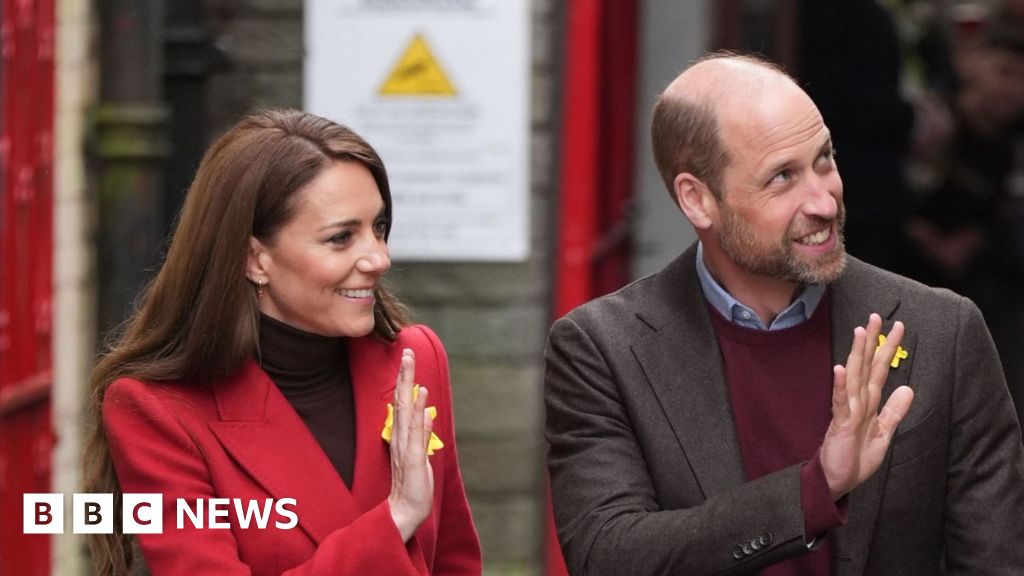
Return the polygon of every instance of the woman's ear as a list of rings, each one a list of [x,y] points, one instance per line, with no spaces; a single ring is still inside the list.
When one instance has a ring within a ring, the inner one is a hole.
[[[677,205],[694,227],[699,230],[704,230],[710,228],[714,220],[714,216],[717,212],[717,201],[709,187],[702,181],[690,173],[682,173],[677,175],[673,182],[673,195]]]
[[[250,238],[248,260],[247,258],[246,274],[249,280],[256,284],[268,284],[269,280],[267,266],[270,257],[262,243],[252,235]]]

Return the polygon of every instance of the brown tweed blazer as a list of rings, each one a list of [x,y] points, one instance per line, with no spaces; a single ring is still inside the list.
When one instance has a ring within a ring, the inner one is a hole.
[[[695,272],[695,245],[660,272],[578,308],[554,324],[548,341],[545,395],[552,495],[560,540],[572,575],[661,575],[756,574],[765,566],[806,551],[798,464],[751,482],[745,479],[717,342]],[[882,401],[901,383],[914,388],[915,400],[878,473],[849,495],[849,522],[826,535],[833,541],[836,575],[1024,575],[1024,446],[995,348],[978,309],[967,299],[888,273],[851,257],[845,274],[831,286],[833,363],[845,363],[855,326],[865,324],[871,311],[881,314],[886,332],[897,319],[905,322],[908,357],[889,373]],[[752,553],[733,557],[745,544]]]

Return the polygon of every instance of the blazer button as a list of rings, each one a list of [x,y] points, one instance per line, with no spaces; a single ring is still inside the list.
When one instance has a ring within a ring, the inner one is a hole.
[[[771,544],[773,540],[773,536],[771,532],[767,532],[759,537],[760,542],[763,546],[767,546]]]
[[[734,559],[739,560],[744,558],[744,556],[743,549],[739,546],[737,546],[733,551],[733,555]]]
[[[749,544],[746,544],[742,546],[743,555],[748,556],[753,555],[754,551]]]
[[[763,545],[760,540],[760,538],[756,538],[758,539],[755,539],[750,542],[750,546],[754,551],[758,551],[762,549]]]

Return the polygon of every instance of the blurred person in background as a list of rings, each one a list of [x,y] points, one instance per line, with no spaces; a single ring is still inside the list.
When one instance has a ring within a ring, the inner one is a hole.
[[[431,329],[407,323],[405,309],[380,282],[390,265],[387,241],[392,223],[392,201],[384,165],[372,147],[350,129],[300,111],[268,110],[246,117],[211,146],[199,167],[161,269],[138,302],[137,310],[93,370],[92,418],[95,429],[86,456],[87,492],[113,493],[119,511],[123,493],[155,493],[163,495],[163,533],[136,535],[143,559],[133,558],[131,539],[115,521],[115,534],[91,537],[97,573],[125,575],[142,559],[153,574],[279,575],[298,574],[480,575],[481,553],[457,462],[447,360],[444,349]],[[291,498],[298,526],[279,528],[272,512],[269,528],[243,528],[234,512],[227,517],[231,529],[196,529],[187,519],[179,530],[174,522],[179,497],[195,509],[197,501],[212,498],[240,499],[244,506]]]
[[[989,324],[1022,422],[1024,418],[1024,213],[1024,2],[1009,2],[987,16],[976,28],[972,23],[964,23],[955,43],[954,62],[958,81],[949,101],[955,128],[945,137],[933,142],[928,153],[917,155],[913,182],[917,201],[905,229],[914,246],[914,267],[908,273],[926,283],[950,288],[975,300]]]

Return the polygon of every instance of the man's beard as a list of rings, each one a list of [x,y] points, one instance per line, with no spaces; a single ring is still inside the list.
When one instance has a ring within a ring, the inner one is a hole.
[[[840,202],[835,223],[836,242],[834,248],[826,254],[810,259],[800,256],[793,245],[792,222],[785,236],[774,244],[759,241],[744,221],[723,200],[719,203],[722,220],[722,230],[718,238],[722,249],[737,266],[749,273],[801,284],[827,284],[837,279],[844,270],[846,262],[843,234],[845,219],[845,206]],[[812,225],[805,228],[818,228],[824,225],[831,225],[834,221],[815,217],[811,219]]]

